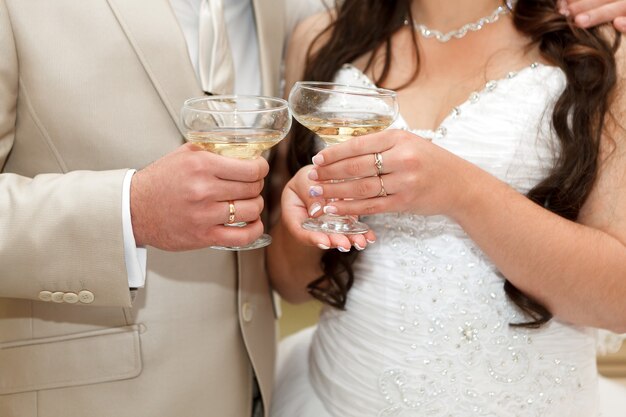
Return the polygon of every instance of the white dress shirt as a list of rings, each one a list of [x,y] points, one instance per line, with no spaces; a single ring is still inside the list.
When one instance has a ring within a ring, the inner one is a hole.
[[[235,68],[235,94],[254,95],[260,95],[262,90],[258,41],[251,0],[224,0],[224,15]],[[137,171],[129,169],[123,184],[122,214],[125,257],[129,284],[130,288],[142,288],[145,284],[147,257],[146,249],[136,247],[132,226],[130,211],[130,188],[132,175]],[[199,78],[198,56],[199,14],[202,0],[170,0],[173,11],[179,22],[186,41],[191,61]]]
[[[261,83],[259,49],[256,28],[251,0],[223,0],[225,21],[235,68],[235,94],[256,95],[261,93]],[[170,0],[171,5],[178,20],[186,40],[190,57],[197,74],[199,74],[198,60],[199,13],[202,0]]]

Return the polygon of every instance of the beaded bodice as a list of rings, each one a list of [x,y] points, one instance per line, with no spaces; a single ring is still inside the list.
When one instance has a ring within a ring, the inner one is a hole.
[[[404,213],[371,216],[364,219],[377,234],[378,241],[360,255],[355,265],[355,280],[345,312],[329,308],[324,310],[311,349],[311,381],[317,394],[333,416],[457,417],[461,416],[524,417],[595,417],[596,403],[595,331],[555,321],[540,329],[515,328],[508,325],[526,319],[504,294],[503,280],[489,260],[456,223],[442,216],[426,217]],[[453,110],[437,130],[414,130],[421,136],[468,160],[524,193],[545,176],[554,158],[556,147],[550,123],[551,108],[564,86],[564,76],[559,69],[537,64],[491,82]],[[372,82],[353,66],[345,66],[337,75],[336,81],[370,86]],[[402,119],[395,126],[411,130]]]

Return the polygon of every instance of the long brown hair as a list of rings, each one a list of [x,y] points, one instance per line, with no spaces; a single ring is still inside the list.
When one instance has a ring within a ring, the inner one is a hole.
[[[620,39],[619,33],[608,39],[601,28],[585,30],[576,28],[564,17],[556,12],[556,0],[519,0],[511,12],[516,29],[529,37],[533,45],[537,45],[544,59],[563,70],[567,80],[566,87],[556,103],[552,116],[552,124],[560,142],[560,150],[554,166],[548,176],[531,190],[527,196],[530,200],[567,219],[575,221],[596,180],[598,169],[599,146],[617,77],[615,55]],[[336,15],[332,22],[316,40],[320,40],[322,35],[330,33],[329,40],[314,53],[309,52],[303,79],[317,81],[330,81],[343,64],[351,62],[368,52],[385,49],[383,70],[375,81],[379,86],[385,82],[391,66],[391,37],[405,25],[405,20],[412,21],[411,0],[343,0],[336,3]],[[328,251],[322,258],[323,276],[309,284],[308,289],[313,296],[330,305],[343,309],[354,278],[352,267],[357,251],[344,254],[337,251]],[[310,132],[296,123],[294,137],[290,144],[289,168],[292,175],[300,168],[308,164],[315,152],[314,141]],[[509,298],[529,316],[530,322],[513,325],[538,326],[549,321],[553,316],[546,308],[520,291],[506,279],[504,287]],[[366,70],[372,65],[375,54],[371,54]],[[417,53],[417,42],[413,44]],[[416,68],[414,78],[420,69]]]

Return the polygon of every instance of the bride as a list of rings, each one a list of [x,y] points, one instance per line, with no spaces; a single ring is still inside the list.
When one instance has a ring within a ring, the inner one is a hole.
[[[620,124],[626,100],[621,95],[624,56],[618,51],[619,37],[609,28],[578,30],[557,11],[556,0],[521,0],[504,4],[496,0],[342,0],[333,12],[309,20],[294,33],[287,65],[287,86],[301,78],[397,89],[401,115],[393,130],[359,138],[322,150],[301,126],[291,139],[288,160],[292,176],[282,195],[282,215],[268,253],[268,266],[274,286],[287,301],[300,302],[313,296],[327,303],[316,329],[298,334],[281,366],[272,411],[274,417],[453,416],[593,417],[601,415],[595,355],[610,333],[595,328],[626,333],[626,132]],[[360,214],[374,231],[359,236],[326,235],[300,229],[303,218],[321,213]]]

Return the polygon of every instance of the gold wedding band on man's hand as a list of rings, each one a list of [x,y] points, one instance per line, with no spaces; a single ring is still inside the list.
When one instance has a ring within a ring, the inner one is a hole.
[[[383,174],[383,158],[381,153],[376,152],[375,154],[374,152],[374,163],[377,173],[378,177],[379,176]]]
[[[228,201],[229,207],[229,215],[227,224],[231,224],[235,223],[235,219],[236,209],[234,203],[234,201]]]

